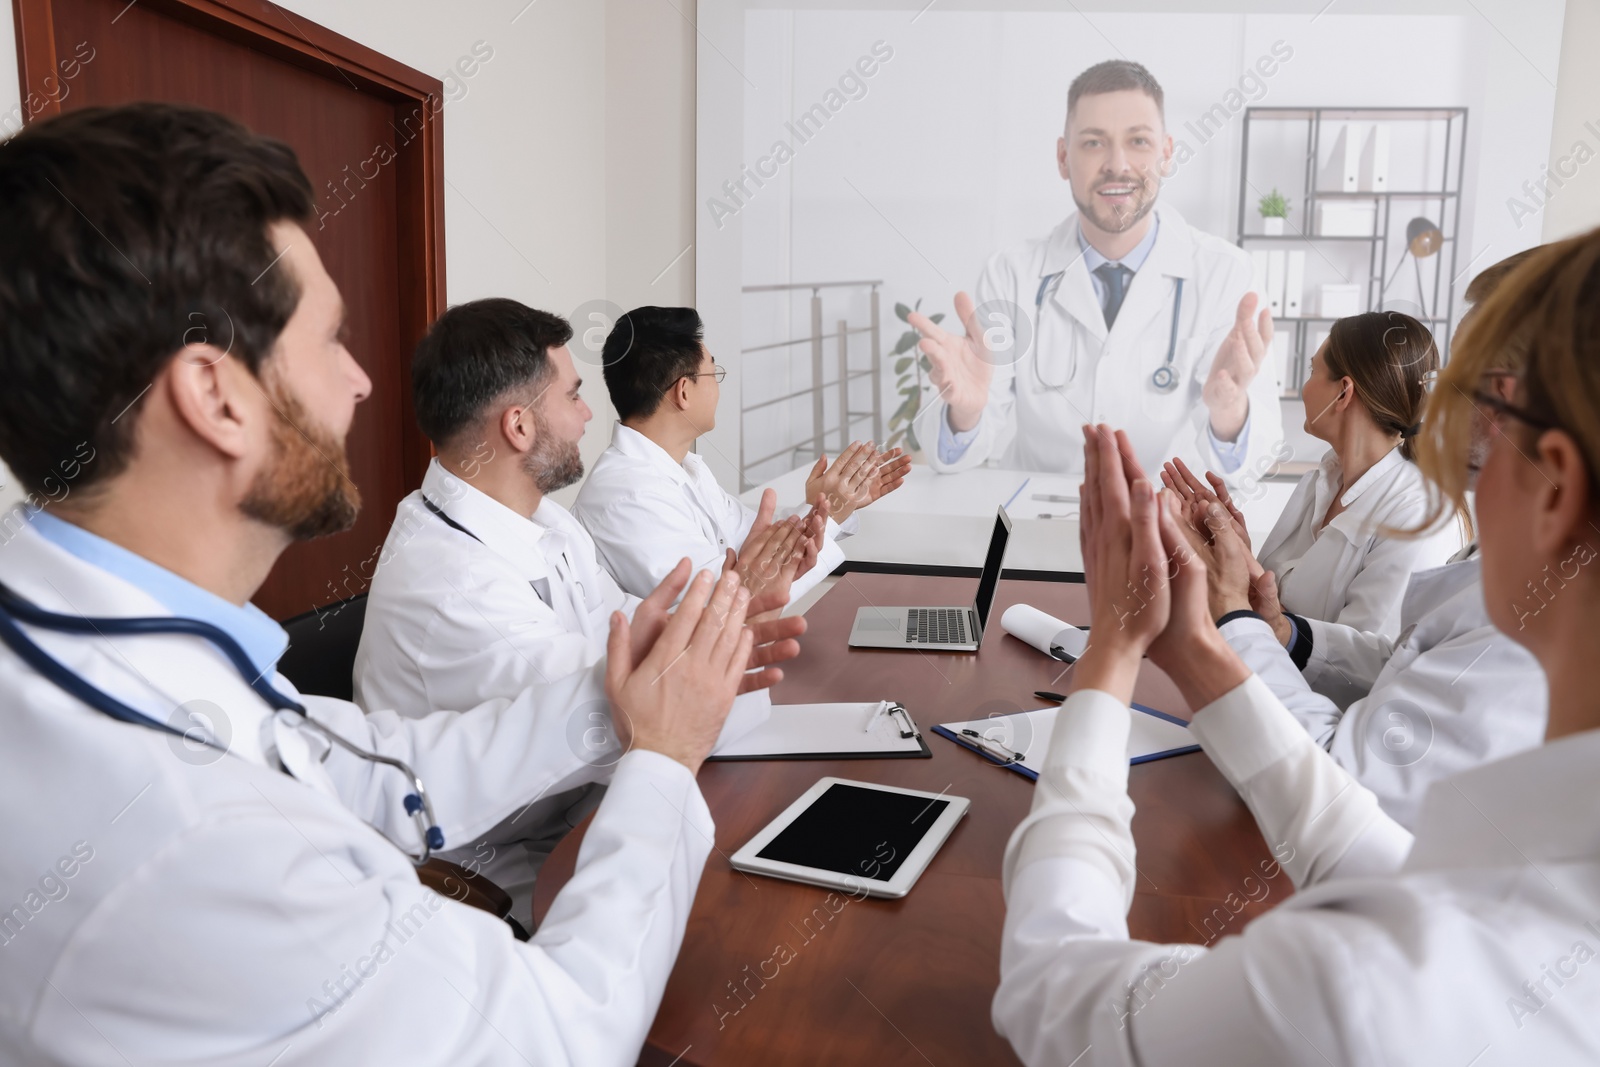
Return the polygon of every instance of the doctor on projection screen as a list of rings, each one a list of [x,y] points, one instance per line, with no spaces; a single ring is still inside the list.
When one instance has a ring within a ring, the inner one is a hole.
[[[918,414],[918,437],[930,444],[930,465],[941,472],[961,471],[991,460],[1015,469],[1082,475],[1081,425],[1104,422],[1126,430],[1146,470],[1176,455],[1219,473],[1232,484],[1265,473],[1277,456],[1283,434],[1276,386],[1271,372],[1261,373],[1274,332],[1269,310],[1258,311],[1245,252],[1188,224],[1172,206],[1156,204],[1163,175],[1170,175],[1174,142],[1165,129],[1162,88],[1141,64],[1115,59],[1087,68],[1070,85],[1064,135],[1057,142],[1057,165],[1078,209],[1046,235],[991,257],[977,283],[976,299],[958,292],[954,304],[965,333],[948,332],[919,313],[912,314],[940,399]]]

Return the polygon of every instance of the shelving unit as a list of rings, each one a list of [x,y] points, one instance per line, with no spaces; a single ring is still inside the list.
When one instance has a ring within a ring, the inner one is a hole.
[[[1440,226],[1446,248],[1422,261],[1423,273],[1432,275],[1427,304],[1433,316],[1417,316],[1434,334],[1443,360],[1448,360],[1458,253],[1468,109],[1385,107],[1366,108],[1254,107],[1245,109],[1242,136],[1237,244],[1304,244],[1313,252],[1319,244],[1346,245],[1360,242],[1368,245],[1365,310],[1379,310],[1394,273],[1403,261],[1405,248],[1404,227],[1413,214],[1404,214],[1398,219],[1399,233],[1392,249],[1390,237],[1394,225],[1393,204],[1411,202]],[[1317,189],[1324,124],[1391,122],[1391,146],[1401,145],[1408,123],[1427,124],[1424,129],[1443,129],[1443,146],[1436,188],[1398,191],[1353,191]],[[1246,226],[1258,217],[1254,203],[1264,192],[1252,183],[1252,124],[1264,122],[1297,122],[1306,124],[1300,203],[1300,225],[1297,232],[1275,235],[1247,232]],[[1374,232],[1366,236],[1320,235],[1314,232],[1319,201],[1371,201],[1374,205]],[[1336,321],[1324,316],[1285,316],[1274,320],[1291,328],[1288,371],[1283,384],[1285,398],[1297,397],[1311,353],[1305,351],[1314,326]],[[1309,296],[1314,287],[1307,281],[1304,292]],[[1435,205],[1436,216],[1428,213],[1429,205]]]

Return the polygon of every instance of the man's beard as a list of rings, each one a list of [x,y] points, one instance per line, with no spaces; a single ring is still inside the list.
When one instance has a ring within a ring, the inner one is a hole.
[[[541,494],[547,494],[574,484],[583,476],[584,470],[578,443],[556,439],[543,419],[535,414],[535,445],[523,458],[524,471],[532,476]]]
[[[1120,233],[1125,232],[1147,216],[1155,206],[1159,185],[1152,186],[1151,179],[1135,176],[1130,178],[1107,179],[1096,182],[1087,203],[1073,194],[1074,202],[1080,213],[1085,216],[1100,230],[1107,233]],[[1132,209],[1119,214],[1108,206],[1096,202],[1098,190],[1111,185],[1130,185],[1134,188]]]
[[[294,540],[307,540],[345,531],[354,524],[360,505],[360,494],[351,477],[343,441],[316,423],[296,397],[275,381],[263,382],[264,391],[275,411],[275,421],[272,428],[273,458],[271,465],[258,473],[240,509],[249,517],[286,531]]]

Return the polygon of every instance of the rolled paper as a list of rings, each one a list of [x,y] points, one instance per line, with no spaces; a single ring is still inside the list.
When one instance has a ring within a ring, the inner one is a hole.
[[[1064,658],[1052,649],[1060,649],[1069,662],[1082,655],[1088,644],[1088,631],[1077,628],[1030,605],[1016,604],[1006,610],[1001,619],[1002,629],[1052,658]]]

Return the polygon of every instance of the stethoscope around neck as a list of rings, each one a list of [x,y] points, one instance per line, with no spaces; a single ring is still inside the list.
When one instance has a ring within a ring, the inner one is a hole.
[[[256,670],[243,650],[229,634],[208,622],[180,617],[98,618],[60,614],[38,607],[0,582],[0,640],[34,670],[73,697],[116,720],[147,727],[205,744],[226,753],[226,748],[211,738],[182,730],[138,711],[98,688],[48,654],[24,632],[18,622],[56,632],[89,636],[153,636],[188,635],[208,641],[226,656],[253,691],[277,711],[291,711],[300,715],[299,727],[309,729],[358,758],[395,768],[405,775],[413,790],[404,797],[405,811],[414,818],[423,844],[421,856],[411,855],[414,864],[426,864],[433,852],[444,848],[444,837],[436,822],[428,795],[419,777],[404,761],[360,748],[309,717],[303,705],[278,692]]]
[[[1151,386],[1159,393],[1170,393],[1176,390],[1180,382],[1180,374],[1175,365],[1175,357],[1184,279],[1176,277],[1169,344],[1164,363],[1151,374]],[[1066,271],[1059,271],[1052,274],[1042,276],[1036,296],[1036,319],[1042,323],[1042,303],[1046,296],[1054,293]]]

